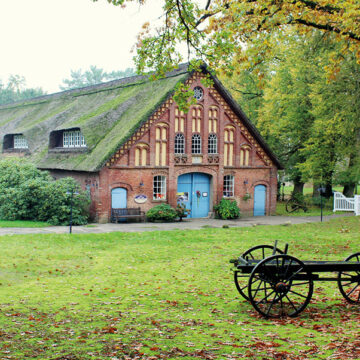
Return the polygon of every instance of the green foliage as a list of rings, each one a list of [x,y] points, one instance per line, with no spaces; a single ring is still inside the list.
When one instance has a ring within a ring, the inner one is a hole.
[[[0,162],[0,219],[7,220],[31,220],[48,222],[54,225],[65,225],[69,223],[71,202],[71,196],[68,192],[78,192],[79,194],[73,196],[73,224],[75,225],[87,223],[89,210],[89,200],[87,194],[80,189],[79,184],[72,178],[63,178],[55,182],[48,173],[36,169],[35,165],[18,160],[4,160]]]
[[[168,204],[159,204],[150,209],[146,214],[147,218],[150,222],[160,221],[161,222],[169,222],[174,221],[177,216],[178,216],[176,211]]]
[[[188,209],[187,210],[185,204],[181,203],[178,203],[175,209],[177,216],[180,220],[181,222],[182,218],[187,217],[187,215],[192,211]]]
[[[131,76],[135,75],[134,70],[129,68],[123,71],[113,71],[109,73],[106,72],[102,69],[92,65],[88,71],[87,69],[84,73],[82,69],[76,70],[71,70],[71,79],[64,79],[63,82],[64,85],[60,85],[60,90],[66,90],[79,88],[92,85],[98,84],[104,82]]]
[[[0,79],[0,105],[22,100],[33,98],[38,96],[45,95],[45,92],[40,88],[31,88],[25,89],[26,82],[24,77],[17,75],[11,75],[7,84],[3,84]]]
[[[218,204],[214,206],[214,209],[218,218],[223,219],[235,219],[240,217],[240,210],[235,200],[223,199],[218,203]]]

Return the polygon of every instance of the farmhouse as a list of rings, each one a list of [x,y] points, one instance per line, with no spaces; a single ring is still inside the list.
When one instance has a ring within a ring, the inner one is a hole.
[[[223,198],[236,200],[243,214],[254,215],[269,215],[275,211],[277,186],[277,171],[281,165],[239,106],[216,77],[212,76],[213,86],[205,87],[201,81],[207,72],[189,72],[185,64],[162,79],[149,82],[148,77],[136,76],[84,88],[44,96],[21,102],[0,106],[0,134],[1,158],[12,156],[23,157],[35,163],[38,168],[50,171],[54,178],[69,176],[76,178],[89,193],[92,200],[92,214],[98,221],[109,222],[112,208],[139,207],[145,211],[158,204],[166,202],[175,207],[179,199],[191,210],[190,217],[207,217],[213,212],[213,206]],[[181,82],[188,84],[194,91],[196,102],[187,113],[180,111],[172,96],[176,85]]]

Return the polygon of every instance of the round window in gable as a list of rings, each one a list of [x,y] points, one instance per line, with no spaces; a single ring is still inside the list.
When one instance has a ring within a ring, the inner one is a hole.
[[[204,93],[202,88],[198,86],[196,87],[195,87],[193,91],[194,91],[194,98],[199,101],[202,100],[203,96]]]

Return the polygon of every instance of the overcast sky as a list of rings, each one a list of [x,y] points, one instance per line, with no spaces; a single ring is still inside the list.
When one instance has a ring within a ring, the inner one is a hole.
[[[49,93],[59,91],[58,87],[64,78],[70,78],[70,70],[87,69],[93,64],[107,71],[118,70],[124,70],[129,67],[134,67],[131,50],[136,41],[136,36],[146,21],[154,22],[161,14],[161,0],[149,0],[147,5],[141,8],[136,4],[131,3],[124,9],[111,5],[105,0],[100,0],[95,3],[90,0],[0,0],[0,30],[1,42],[0,65],[0,79],[6,83],[10,74],[17,74],[25,77],[27,87],[41,87]]]

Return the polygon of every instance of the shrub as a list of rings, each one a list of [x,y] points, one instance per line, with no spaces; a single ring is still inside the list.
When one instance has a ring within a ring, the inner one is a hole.
[[[73,197],[73,224],[76,225],[87,223],[89,210],[89,199],[85,192],[80,190],[80,185],[72,178],[64,178],[55,182],[47,172],[38,170],[34,165],[15,159],[0,161],[0,219],[9,220],[26,220],[45,221],[55,225],[68,225],[70,216],[70,195],[66,193],[72,190],[80,194]]]
[[[216,213],[216,217],[222,219],[232,219],[239,218],[240,216],[240,209],[239,209],[235,200],[223,199],[218,204],[214,206],[214,209]]]
[[[187,217],[187,215],[192,211],[188,209],[187,210],[185,204],[181,203],[178,203],[175,209],[177,216],[179,219],[179,221],[182,221],[182,218]]]
[[[161,204],[155,206],[148,211],[146,215],[148,220],[151,222],[157,221],[161,221],[166,222],[174,221],[177,216],[178,216],[175,210],[170,205],[166,204]]]

